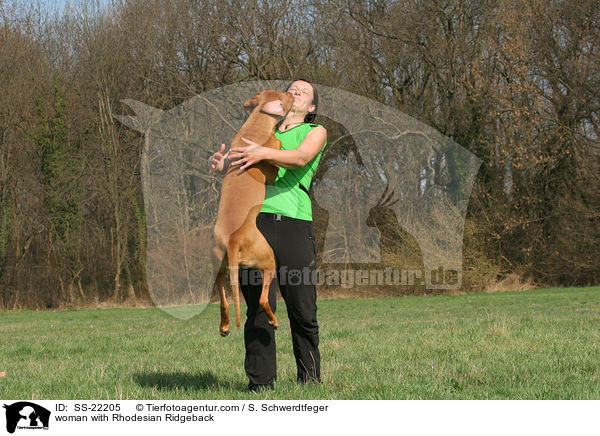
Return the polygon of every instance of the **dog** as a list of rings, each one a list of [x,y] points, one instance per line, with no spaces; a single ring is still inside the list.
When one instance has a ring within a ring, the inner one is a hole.
[[[265,162],[260,162],[243,170],[236,167],[230,167],[223,180],[216,224],[213,231],[214,242],[212,252],[213,271],[218,270],[214,285],[219,291],[221,316],[220,331],[221,336],[227,336],[230,331],[229,308],[225,293],[225,270],[228,265],[236,316],[236,326],[240,328],[239,265],[262,271],[262,288],[259,303],[267,315],[269,324],[274,328],[278,328],[278,322],[269,305],[268,298],[268,291],[275,274],[276,263],[272,249],[256,225],[256,219],[262,207],[265,195],[265,184],[273,184],[278,172],[278,166]],[[245,138],[265,147],[281,149],[281,142],[275,138],[274,132],[277,122],[282,119],[292,107],[294,100],[292,94],[274,91],[262,91],[243,104],[252,113],[233,139],[231,147],[248,147],[240,138]]]

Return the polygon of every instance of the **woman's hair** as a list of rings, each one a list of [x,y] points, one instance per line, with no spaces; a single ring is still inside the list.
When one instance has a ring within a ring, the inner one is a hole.
[[[304,119],[304,123],[312,123],[316,116],[318,110],[319,98],[317,89],[310,81],[300,78],[289,83],[286,88],[286,92],[295,81],[302,81],[306,82],[310,84],[313,90],[313,98],[312,103],[315,107],[315,111],[307,113]]]

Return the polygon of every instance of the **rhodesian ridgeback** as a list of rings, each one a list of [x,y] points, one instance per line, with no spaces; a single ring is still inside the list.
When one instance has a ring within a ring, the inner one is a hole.
[[[226,174],[222,185],[217,220],[214,230],[214,244],[212,252],[214,270],[218,269],[215,284],[219,291],[221,316],[220,333],[225,337],[230,331],[229,311],[225,291],[225,270],[228,265],[236,314],[236,326],[240,328],[239,265],[262,271],[262,288],[259,303],[267,315],[269,324],[274,328],[278,328],[278,323],[269,305],[268,298],[269,287],[275,275],[276,264],[272,249],[256,225],[256,219],[262,207],[265,195],[265,184],[273,183],[277,175],[278,169],[275,165],[265,162],[260,162],[243,170],[238,167],[231,166]],[[289,111],[294,101],[292,94],[273,91],[263,91],[244,103],[244,107],[252,111],[249,117],[233,139],[231,147],[248,147],[241,138],[247,139],[265,147],[281,149],[281,143],[274,135],[275,126]]]

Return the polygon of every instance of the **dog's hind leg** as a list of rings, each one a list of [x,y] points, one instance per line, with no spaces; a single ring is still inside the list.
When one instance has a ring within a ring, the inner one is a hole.
[[[255,227],[244,232],[244,243],[240,245],[238,263],[252,269],[260,270],[262,274],[262,287],[259,299],[259,304],[264,311],[268,320],[268,324],[274,328],[278,328],[278,322],[269,304],[269,289],[275,275],[276,265],[275,258],[271,247],[261,232]]]
[[[266,268],[261,270],[262,274],[262,288],[259,303],[265,312],[267,316],[268,320],[268,324],[272,326],[274,329],[278,329],[278,322],[274,314],[271,309],[269,304],[268,297],[270,285],[274,278],[275,274],[275,262],[274,259],[271,266],[266,266]]]
[[[229,309],[225,292],[225,275],[223,271],[219,271],[215,282],[219,292],[220,298],[220,310],[221,314],[220,333],[222,336],[226,336],[229,334],[230,330]]]
[[[232,235],[227,246],[227,254],[230,278],[236,314],[236,325],[239,329],[241,322],[240,296],[239,298],[240,291],[239,276],[239,244],[236,237]]]
[[[220,311],[221,315],[220,330],[220,335],[225,336],[229,335],[230,330],[229,309],[225,291],[225,275],[223,258],[225,254],[223,249],[218,244],[213,249],[212,258],[213,271],[218,271],[215,280],[215,286],[219,294],[220,300]]]
[[[269,304],[269,299],[268,301],[270,285],[275,276],[276,264],[272,248],[267,242],[264,237],[259,231],[253,248],[257,259],[257,262],[256,268],[261,270],[262,276],[262,288],[259,300],[260,305],[267,315],[268,320],[268,324],[274,328],[278,328],[278,322]]]

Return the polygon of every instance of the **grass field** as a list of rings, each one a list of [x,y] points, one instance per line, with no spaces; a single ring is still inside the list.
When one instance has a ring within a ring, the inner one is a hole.
[[[218,335],[218,307],[213,304],[194,319],[183,321],[172,317],[157,309],[108,309],[47,312],[0,312],[0,372],[7,372],[0,380],[0,398],[5,399],[439,399],[600,399],[600,288],[589,288],[551,289],[491,294],[319,301],[319,319],[321,327],[322,385],[301,386],[295,383],[295,369],[288,323],[283,303],[278,303],[277,312],[281,326],[277,333],[278,349],[278,380],[275,391],[258,394],[245,393],[247,380],[243,371],[243,332],[235,330],[225,339]]]

